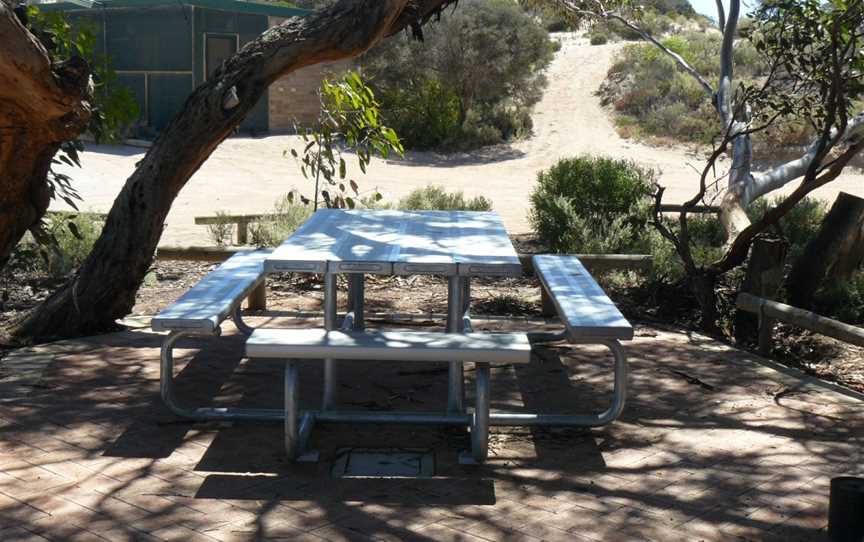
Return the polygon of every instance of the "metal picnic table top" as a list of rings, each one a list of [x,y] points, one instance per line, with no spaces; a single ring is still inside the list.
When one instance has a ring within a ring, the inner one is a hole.
[[[451,276],[517,276],[522,274],[522,267],[499,215],[493,212],[446,211],[351,210],[323,209],[318,211],[265,260],[265,272],[354,273],[389,274],[439,274]]]

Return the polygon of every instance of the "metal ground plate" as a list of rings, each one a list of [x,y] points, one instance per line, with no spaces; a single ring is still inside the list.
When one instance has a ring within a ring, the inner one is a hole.
[[[338,450],[331,473],[334,478],[425,478],[434,476],[434,453],[428,449],[378,449],[344,448]]]

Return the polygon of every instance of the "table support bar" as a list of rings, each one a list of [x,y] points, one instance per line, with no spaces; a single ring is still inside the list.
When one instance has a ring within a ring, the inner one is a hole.
[[[461,276],[449,276],[448,281],[448,306],[447,333],[463,333],[464,298],[465,286]],[[449,365],[448,378],[448,402],[447,409],[448,413],[464,413],[464,381],[463,364],[459,361],[451,361]]]
[[[326,331],[332,331],[336,329],[337,311],[337,275],[329,272],[324,275],[324,324]],[[322,401],[322,410],[330,410],[335,406],[337,398],[336,393],[338,384],[337,361],[332,359],[326,359],[324,362],[324,385]]]
[[[347,275],[348,279],[348,298],[349,302],[348,307],[348,311],[354,313],[353,330],[360,330],[365,329],[364,314],[365,274],[359,274],[353,273]]]
[[[593,427],[608,424],[619,417],[625,405],[627,392],[627,363],[625,351],[618,341],[596,341],[584,340],[581,344],[601,344],[610,349],[614,357],[614,380],[612,404],[607,410],[599,414],[551,414],[493,411],[489,415],[489,426],[550,426]],[[185,337],[199,335],[191,332],[171,332],[164,341],[161,350],[161,363],[160,392],[165,405],[177,416],[198,421],[285,421],[285,409],[242,408],[232,407],[185,407],[179,404],[174,393],[174,369],[173,348],[177,341]],[[335,423],[392,423],[454,425],[471,426],[473,416],[463,413],[386,412],[342,411],[329,410],[320,412],[311,411],[303,412],[303,417],[310,416],[309,424],[315,421]],[[303,431],[311,431],[311,425],[306,429],[302,422],[298,430],[302,437]],[[483,390],[478,389],[478,398]]]

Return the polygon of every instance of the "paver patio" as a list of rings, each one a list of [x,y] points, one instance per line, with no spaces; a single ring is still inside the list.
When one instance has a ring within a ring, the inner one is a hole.
[[[19,351],[0,363],[0,540],[344,540],[698,540],[703,539],[824,540],[830,477],[864,474],[864,401],[861,396],[785,371],[778,371],[754,356],[698,335],[641,327],[628,347],[631,362],[630,401],[620,422],[591,431],[493,428],[489,464],[478,468],[458,465],[457,452],[469,446],[466,431],[449,428],[332,425],[316,427],[311,444],[323,453],[319,464],[291,464],[284,459],[281,425],[264,423],[192,424],[176,419],[158,398],[160,336],[147,330],[119,333]],[[611,357],[601,348],[558,346],[539,349],[530,368],[493,368],[492,387],[493,408],[545,410],[604,408],[611,386]],[[229,333],[225,338],[189,340],[176,350],[178,398],[201,403],[215,399],[250,406],[279,406],[281,363],[244,363],[242,337]],[[445,407],[446,368],[353,365],[347,362],[341,374],[340,399],[353,408],[433,409]],[[330,475],[337,449],[345,447],[383,447],[431,448],[435,458],[435,478],[337,479]],[[302,402],[315,407],[320,396],[320,368],[301,365]],[[477,329],[526,329],[526,322],[474,321]],[[530,330],[553,329],[535,321]],[[264,318],[249,318],[252,325],[266,323]]]

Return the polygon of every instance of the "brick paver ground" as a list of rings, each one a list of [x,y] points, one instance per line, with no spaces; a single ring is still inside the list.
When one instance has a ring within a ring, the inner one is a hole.
[[[490,463],[481,467],[459,466],[456,453],[469,445],[464,429],[333,425],[316,427],[312,440],[323,456],[318,464],[292,465],[283,456],[279,423],[190,424],[171,415],[158,400],[160,335],[145,330],[114,334],[18,353],[23,367],[30,371],[47,359],[37,378],[15,380],[14,355],[0,364],[0,378],[14,382],[0,391],[0,541],[35,540],[465,540],[819,540],[825,538],[828,480],[841,473],[863,475],[864,403],[859,396],[773,369],[753,356],[697,335],[641,328],[631,345],[631,394],[623,419],[608,427],[591,430],[493,429]],[[540,349],[530,368],[493,368],[493,406],[545,410],[602,408],[608,397],[611,359],[601,348],[560,346]],[[257,406],[280,405],[280,368],[275,362],[245,363],[241,337],[183,341],[177,351],[178,394],[190,403],[216,401]],[[376,366],[344,364],[339,394],[346,408],[443,409],[446,375],[438,366]],[[350,446],[429,448],[435,453],[435,477],[424,479],[336,479],[330,475],[337,449]],[[320,370],[310,364],[301,368],[303,402],[314,407],[320,392]]]

